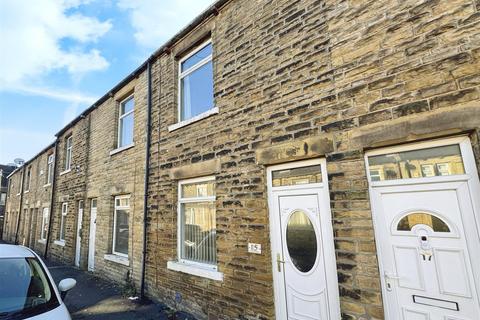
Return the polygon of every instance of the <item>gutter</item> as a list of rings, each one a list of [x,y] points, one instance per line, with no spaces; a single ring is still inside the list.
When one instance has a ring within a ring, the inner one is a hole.
[[[148,194],[149,178],[150,168],[149,164],[150,160],[151,131],[151,122],[152,100],[152,81],[151,60],[154,60],[152,55],[147,61],[147,115],[146,138],[146,147],[145,166],[144,189],[144,199],[143,234],[142,257],[141,284],[140,287],[140,298],[142,301],[145,300],[145,283],[146,265],[147,243],[147,238],[148,206]]]
[[[15,239],[14,244],[18,245],[18,236],[20,225],[22,211],[23,205],[23,200],[24,186],[25,170],[22,171],[21,180],[20,200],[19,210],[17,220],[17,224],[16,228]],[[25,166],[22,166],[23,169],[25,169]]]
[[[58,147],[58,137],[54,144],[54,152],[53,173],[53,178],[51,188],[51,200],[49,212],[49,220],[48,224],[47,237],[45,245],[45,249],[43,257],[47,259],[49,243],[50,243],[51,232],[53,219],[54,202],[56,183],[57,169],[57,165],[58,159],[57,161]]]

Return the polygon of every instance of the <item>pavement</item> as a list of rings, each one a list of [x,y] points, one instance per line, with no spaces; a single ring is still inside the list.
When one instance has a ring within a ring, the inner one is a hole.
[[[84,271],[74,267],[57,264],[44,260],[57,286],[62,279],[69,278],[75,279],[77,283],[75,287],[69,291],[64,301],[71,315],[73,320],[154,320],[195,320],[191,315],[181,312],[174,312],[164,305],[150,301],[140,302],[137,300],[133,301],[122,294],[122,288],[115,284],[99,277],[90,272]],[[0,239],[0,244],[5,242]]]
[[[76,286],[68,293],[64,301],[71,314],[73,319],[84,320],[95,320],[99,319],[106,320],[139,319],[144,320],[156,319],[165,320],[176,319],[171,316],[172,312],[164,306],[152,302],[142,303],[130,300],[122,295],[121,288],[88,272],[80,270],[70,266],[57,265],[47,262],[47,265],[57,286],[60,281],[65,278],[74,278],[77,282]]]

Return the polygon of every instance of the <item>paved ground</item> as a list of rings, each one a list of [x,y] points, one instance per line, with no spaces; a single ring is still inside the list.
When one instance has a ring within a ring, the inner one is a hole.
[[[190,316],[180,313],[176,313],[173,317],[171,311],[161,305],[153,303],[147,303],[143,304],[129,300],[128,298],[122,296],[122,290],[118,286],[99,278],[88,272],[82,271],[70,266],[58,265],[47,261],[47,265],[57,285],[63,278],[74,278],[77,282],[76,286],[70,291],[64,301],[72,316],[73,320],[148,320],[152,319],[161,320],[194,320]],[[0,239],[0,244],[4,242]]]
[[[162,306],[153,303],[145,304],[141,304],[133,302],[122,296],[120,288],[89,273],[67,266],[54,265],[49,263],[49,269],[58,286],[59,281],[65,278],[72,278],[76,279],[77,283],[76,287],[71,290],[66,297],[65,302],[71,314],[73,319],[92,320],[100,319],[105,320],[142,319],[142,320],[157,319],[169,319],[166,312]]]

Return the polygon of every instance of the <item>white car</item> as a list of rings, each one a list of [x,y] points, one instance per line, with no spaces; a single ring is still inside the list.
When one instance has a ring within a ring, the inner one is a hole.
[[[76,281],[70,278],[62,280],[57,288],[48,270],[43,262],[35,252],[25,247],[13,245],[0,244],[0,320],[18,320],[23,319],[46,320],[56,320],[71,319],[70,315],[65,305],[62,300],[65,296],[67,292],[75,286]]]

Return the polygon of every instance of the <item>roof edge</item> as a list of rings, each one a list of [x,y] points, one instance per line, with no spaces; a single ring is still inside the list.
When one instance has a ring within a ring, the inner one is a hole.
[[[18,167],[10,173],[7,177],[7,179],[11,177],[13,175],[18,171],[35,160],[36,159],[46,151],[49,149],[54,147],[56,142],[56,139],[55,141],[51,143],[46,147],[44,148],[27,161],[21,166]]]
[[[64,133],[96,108],[107,100],[129,82],[132,80],[146,68],[147,64],[167,51],[170,47],[188,34],[212,15],[217,15],[221,7],[222,7],[232,0],[217,0],[195,18],[185,27],[178,32],[150,55],[141,65],[123,79],[99,99],[86,109],[58,132],[55,135],[57,138]]]

